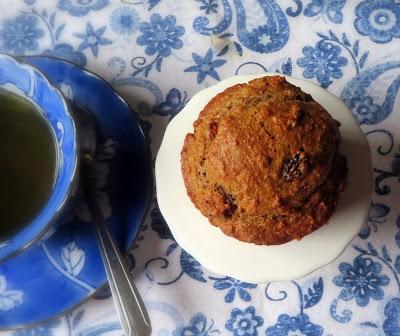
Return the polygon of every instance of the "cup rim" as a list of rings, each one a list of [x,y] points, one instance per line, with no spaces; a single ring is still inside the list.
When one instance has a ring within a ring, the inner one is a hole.
[[[79,153],[79,144],[76,123],[71,111],[71,107],[61,90],[56,87],[49,78],[38,69],[32,65],[26,62],[18,56],[12,55],[8,53],[0,52],[0,58],[7,58],[18,64],[30,69],[37,76],[42,78],[48,88],[58,95],[63,106],[64,113],[71,123],[72,129],[71,133],[73,144],[73,159],[72,171],[68,177],[69,182],[60,192],[62,195],[58,201],[52,206],[49,206],[50,201],[53,197],[59,174],[56,172],[53,189],[50,195],[46,200],[39,211],[29,221],[23,228],[14,233],[9,237],[4,239],[4,242],[11,241],[24,232],[31,226],[39,226],[38,230],[24,243],[11,249],[11,251],[0,257],[0,265],[12,258],[22,253],[28,249],[43,238],[50,229],[64,209],[73,195],[74,190],[78,183],[78,169],[80,160]],[[45,219],[39,220],[38,217],[45,212],[50,212],[51,218],[46,221]],[[58,153],[60,150],[56,144]]]

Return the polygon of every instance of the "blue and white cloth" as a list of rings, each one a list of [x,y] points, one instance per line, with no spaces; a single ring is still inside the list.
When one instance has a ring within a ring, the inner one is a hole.
[[[155,335],[213,336],[218,335],[249,336],[355,336],[400,335],[400,147],[400,2],[395,0],[187,0],[0,0],[0,50],[14,54],[44,54],[65,58],[102,76],[136,109],[147,126],[154,157],[168,122],[197,91],[231,75],[274,71],[314,81],[341,98],[357,117],[371,145],[375,178],[375,189],[365,227],[337,260],[299,281],[254,285],[211,273],[178,246],[167,227],[154,201],[133,253],[134,267],[133,272],[150,314]],[[102,300],[92,300],[66,315],[34,329],[2,333],[15,336],[122,335],[111,299],[105,292]],[[7,291],[0,274],[0,315],[2,298]]]

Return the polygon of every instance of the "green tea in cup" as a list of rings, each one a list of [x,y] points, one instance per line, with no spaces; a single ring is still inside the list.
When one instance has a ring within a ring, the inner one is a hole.
[[[31,102],[7,90],[0,89],[0,220],[0,238],[6,238],[23,228],[38,214],[50,196],[52,191],[56,172],[57,154],[53,132],[40,110]]]

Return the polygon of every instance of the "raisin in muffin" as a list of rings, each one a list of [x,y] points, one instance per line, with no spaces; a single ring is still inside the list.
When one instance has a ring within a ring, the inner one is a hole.
[[[187,134],[181,154],[181,166],[187,193],[194,204],[209,221],[228,235],[243,241],[263,245],[275,245],[302,238],[325,224],[334,211],[339,197],[345,187],[347,172],[346,160],[339,152],[340,137],[339,124],[330,114],[309,95],[279,76],[269,76],[231,87],[214,97],[205,107],[194,124],[194,134]]]

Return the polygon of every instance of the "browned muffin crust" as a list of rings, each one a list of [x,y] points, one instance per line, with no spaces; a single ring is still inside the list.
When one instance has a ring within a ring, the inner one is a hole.
[[[279,76],[269,76],[231,87],[214,97],[203,110],[194,124],[194,133],[186,136],[181,155],[182,172],[189,197],[202,214],[206,216],[213,225],[220,227],[225,234],[246,242],[265,245],[281,244],[294,239],[299,239],[315,230],[327,222],[335,209],[339,196],[343,192],[347,173],[346,160],[338,151],[340,140],[339,123],[330,116],[328,112],[308,95]]]

